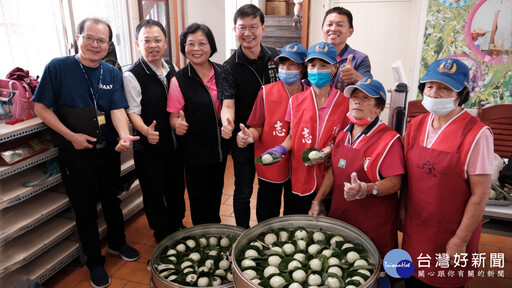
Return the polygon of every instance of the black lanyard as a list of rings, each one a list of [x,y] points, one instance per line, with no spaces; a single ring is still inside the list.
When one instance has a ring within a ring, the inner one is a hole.
[[[91,83],[87,74],[80,60],[78,55],[77,54],[75,59],[78,61],[78,62],[84,74],[90,89],[93,99],[95,109],[98,111],[96,94],[97,96],[98,94],[98,92],[95,94],[91,85]],[[103,72],[103,67],[101,61],[100,63],[100,75],[99,79],[98,90],[96,91],[99,91],[99,87],[101,87],[102,76]]]

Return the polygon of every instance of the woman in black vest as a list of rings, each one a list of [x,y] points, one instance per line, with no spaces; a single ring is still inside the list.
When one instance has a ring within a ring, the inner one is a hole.
[[[190,62],[177,72],[171,83],[167,105],[167,111],[171,112],[170,121],[182,145],[185,165],[186,183],[190,204],[192,221],[194,225],[209,223],[221,223],[219,215],[228,147],[228,142],[221,137],[221,126],[220,113],[222,104],[217,97],[218,76],[223,66],[208,60],[217,50],[214,37],[210,29],[206,25],[194,23],[184,29],[180,36],[180,51]]]

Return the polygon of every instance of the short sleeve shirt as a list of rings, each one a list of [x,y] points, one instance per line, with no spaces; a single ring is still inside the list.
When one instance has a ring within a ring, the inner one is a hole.
[[[94,99],[91,92],[91,88],[95,95],[98,110],[105,113],[107,121],[107,129],[103,130],[107,135],[102,135],[108,140],[114,140],[117,134],[110,118],[110,111],[120,109],[126,109],[128,106],[124,92],[121,73],[113,66],[102,61],[100,62],[103,69],[103,73],[100,80],[101,68],[100,66],[93,68],[84,66],[85,73],[87,73],[87,78],[82,70],[78,61],[74,56],[66,56],[53,59],[46,66],[37,89],[34,95],[33,101],[40,103],[53,110],[62,110],[74,108],[82,108],[94,106]]]

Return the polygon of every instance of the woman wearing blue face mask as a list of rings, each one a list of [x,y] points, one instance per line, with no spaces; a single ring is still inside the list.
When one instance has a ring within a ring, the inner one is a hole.
[[[330,84],[331,75],[334,71],[337,56],[336,47],[323,41],[312,46],[308,51],[306,62],[308,74],[308,79],[313,87],[295,95],[290,100],[286,118],[291,126],[290,134],[282,144],[265,152],[261,155],[271,154],[283,157],[290,150],[292,192],[294,196],[289,199],[292,214],[307,214],[318,189],[323,180],[325,164],[323,160],[330,154],[330,146],[339,132],[349,124],[346,115],[348,111],[348,98]],[[307,166],[303,164],[302,153],[309,148],[323,149],[321,160],[309,162]]]
[[[251,127],[247,129],[244,125],[240,124],[241,131],[237,135],[237,145],[242,148],[254,142],[255,157],[257,157],[268,149],[280,144],[285,140],[289,133],[289,123],[285,121],[286,113],[290,97],[308,88],[301,81],[305,73],[305,61],[307,53],[307,49],[299,43],[291,43],[282,48],[281,53],[275,60],[278,64],[280,81],[265,85],[260,90],[250,117],[247,123]],[[291,195],[290,166],[289,157],[284,157],[280,162],[270,166],[256,165],[256,169],[258,177],[258,188],[256,212],[258,222],[280,216],[281,197],[284,196],[284,215],[291,214],[288,199]]]
[[[403,248],[412,256],[414,267],[419,267],[418,258],[429,257],[433,260],[439,258],[435,255],[447,256],[450,261],[449,267],[439,267],[435,265],[415,269],[414,276],[406,279],[406,287],[462,287],[471,279],[470,274],[477,270],[471,265],[461,265],[465,259],[469,259],[473,253],[477,253],[483,214],[491,188],[491,175],[493,171],[493,139],[489,128],[461,107],[469,98],[469,74],[468,67],[458,59],[447,58],[433,62],[420,82],[419,89],[424,97],[423,104],[429,112],[412,120],[406,129],[404,150],[407,170],[407,185],[402,185],[400,218],[403,222]],[[455,277],[438,277],[438,271],[458,270]],[[418,271],[422,271],[422,276],[418,277]]]

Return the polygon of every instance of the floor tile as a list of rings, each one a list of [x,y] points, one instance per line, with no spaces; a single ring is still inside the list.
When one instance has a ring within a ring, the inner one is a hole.
[[[508,248],[500,247],[500,248],[503,254],[504,252],[505,258],[505,262],[508,263],[512,263],[512,248]],[[512,275],[512,269],[511,271],[511,277]]]
[[[135,262],[125,262],[121,268],[111,276],[117,278],[124,279],[143,284],[150,284],[151,271],[147,271],[145,263]]]
[[[151,285],[147,284],[143,284],[131,282],[127,283],[124,287],[123,285],[123,288],[143,288],[152,287]]]
[[[151,241],[155,242],[154,241],[152,230],[148,229],[137,229],[129,227],[125,229],[126,239],[128,243],[133,244],[142,244],[151,243]]]
[[[111,277],[111,283],[109,287],[107,288],[122,288],[126,287],[126,286],[129,282],[128,280],[116,278],[115,277]]]
[[[488,287],[497,288],[508,288],[512,287],[512,279],[497,278],[483,277],[473,279],[468,285],[465,286],[468,288],[490,288]]]
[[[222,204],[220,210],[220,215],[223,216],[233,216],[233,206],[228,204]]]
[[[104,265],[108,275],[111,275],[118,271],[126,261],[122,260],[120,257],[111,255],[109,255],[105,257],[105,265]],[[105,253],[102,255],[106,255]]]
[[[82,267],[83,268],[77,267],[77,262],[73,262],[61,270],[47,281],[44,283],[45,287],[63,288],[74,287],[78,283],[82,281],[90,281],[88,268]]]
[[[481,234],[480,240],[480,244],[485,244],[499,246],[499,247],[512,248],[512,242],[510,237],[506,237],[502,236],[487,234],[483,233],[485,234]]]
[[[221,223],[223,224],[236,225],[236,222],[234,217],[226,216],[222,216],[221,214]]]
[[[133,247],[137,249],[139,252],[141,256],[137,261],[145,264],[147,261],[147,260],[151,258],[151,255],[154,250],[155,249],[157,244],[154,241],[154,245],[150,245],[134,244]]]

